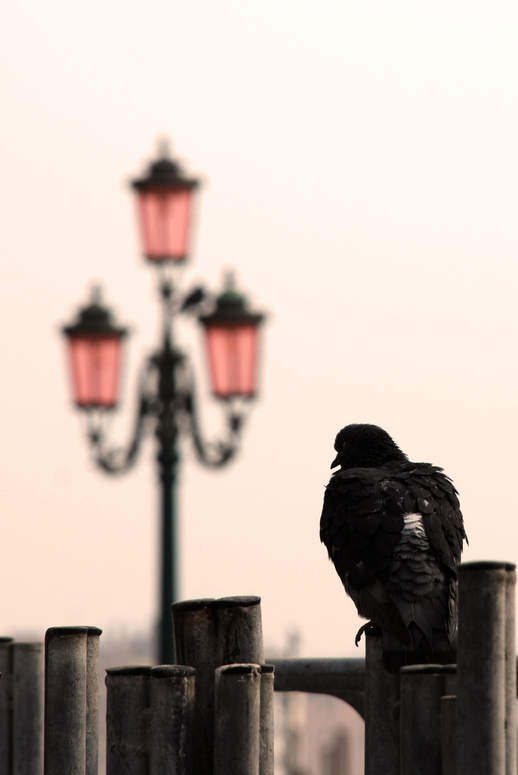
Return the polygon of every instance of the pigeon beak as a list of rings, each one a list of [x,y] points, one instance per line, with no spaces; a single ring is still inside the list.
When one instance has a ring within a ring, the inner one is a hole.
[[[333,461],[330,467],[331,469],[335,468],[340,465],[339,456],[338,454],[337,456]]]

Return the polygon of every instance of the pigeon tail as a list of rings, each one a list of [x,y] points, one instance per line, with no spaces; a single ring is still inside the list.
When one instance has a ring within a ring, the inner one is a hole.
[[[415,622],[411,622],[408,628],[412,642],[410,646],[406,646],[399,641],[390,633],[386,631],[383,632],[383,659],[385,668],[392,673],[398,673],[401,667],[406,665],[423,664],[453,664],[456,660],[456,654],[455,643],[451,643],[444,630],[433,630],[431,642]]]

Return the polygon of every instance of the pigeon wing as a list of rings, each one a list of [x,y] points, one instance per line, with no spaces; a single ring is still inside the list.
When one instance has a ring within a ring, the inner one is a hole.
[[[397,605],[387,591],[383,578],[389,567],[394,553],[395,546],[399,543],[404,524],[406,486],[394,480],[390,467],[382,468],[348,469],[334,474],[326,490],[320,526],[320,536],[348,594],[355,602],[359,615],[369,619],[403,643],[410,644],[410,636]]]

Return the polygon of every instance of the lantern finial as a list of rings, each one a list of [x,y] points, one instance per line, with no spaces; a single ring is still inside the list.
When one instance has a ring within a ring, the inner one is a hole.
[[[234,293],[236,289],[236,277],[234,269],[228,269],[224,271],[223,278],[223,284],[225,292],[229,291]]]
[[[158,156],[160,160],[171,160],[171,151],[169,138],[165,137],[158,138]]]
[[[102,305],[103,299],[102,285],[99,283],[95,283],[91,285],[90,301],[91,305],[95,305],[99,306]]]

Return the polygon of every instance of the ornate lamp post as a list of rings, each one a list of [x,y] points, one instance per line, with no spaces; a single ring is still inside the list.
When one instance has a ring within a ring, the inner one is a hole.
[[[175,661],[170,604],[177,599],[177,583],[175,487],[179,460],[178,443],[181,432],[191,436],[199,460],[209,467],[223,467],[238,451],[246,401],[255,397],[258,353],[258,330],[264,315],[250,312],[245,298],[235,289],[232,277],[228,275],[225,290],[214,300],[200,287],[183,294],[173,280],[172,266],[185,263],[188,257],[193,193],[198,186],[198,181],[184,177],[178,165],[168,157],[167,149],[163,148],[161,157],[150,166],[147,176],[132,183],[137,192],[144,256],[160,269],[160,296],[163,312],[163,333],[161,347],[148,358],[142,372],[134,436],[125,450],[108,446],[105,434],[105,418],[118,404],[122,342],[128,331],[114,323],[111,312],[103,305],[99,290],[95,289],[89,305],[79,310],[77,322],[62,329],[68,340],[74,402],[88,416],[88,437],[97,465],[107,473],[115,474],[127,471],[135,462],[144,436],[152,426],[158,442],[157,456],[161,488],[161,578],[159,663],[166,664]],[[176,346],[173,334],[174,318],[188,310],[195,311],[205,332],[213,395],[222,402],[226,416],[226,439],[206,444],[199,429],[193,372],[187,355]]]

